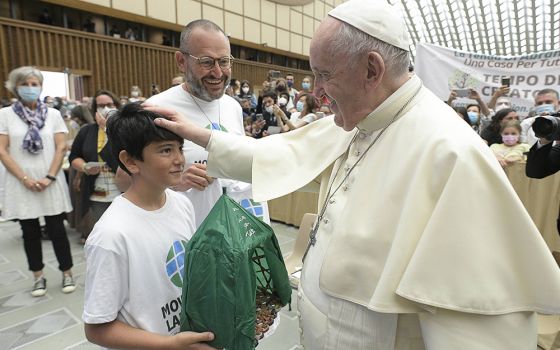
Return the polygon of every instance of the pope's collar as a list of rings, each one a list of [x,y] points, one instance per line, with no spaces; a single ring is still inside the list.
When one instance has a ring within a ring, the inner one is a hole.
[[[391,95],[379,106],[361,121],[358,123],[357,128],[363,132],[370,133],[381,129],[386,126],[395,115],[416,93],[422,84],[421,80],[417,76],[413,75],[410,79]],[[409,103],[403,111],[397,116],[395,120],[399,118],[410,109],[413,103]]]

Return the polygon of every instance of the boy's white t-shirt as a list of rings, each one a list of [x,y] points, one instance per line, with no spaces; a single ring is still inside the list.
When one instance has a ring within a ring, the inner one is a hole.
[[[165,335],[171,335],[179,332],[179,316],[181,308],[182,278],[183,274],[185,245],[195,232],[194,208],[186,197],[171,190],[165,190],[166,202],[162,208],[152,211],[147,211],[137,206],[122,196],[117,197],[96,224],[85,245],[85,250],[87,263],[83,319],[84,323],[93,324],[107,323],[117,319],[133,327]]]
[[[178,85],[149,98],[146,102],[178,111],[200,127],[228,132],[234,134],[245,135],[244,130],[241,105],[234,99],[225,94],[220,98],[209,102],[195,97],[183,89],[182,85]],[[203,191],[191,189],[183,193],[192,201],[196,215],[196,227],[198,228],[222,194],[222,187],[227,187],[228,185],[219,181],[215,181]],[[187,169],[194,163],[206,164],[208,159],[208,152],[203,148],[185,139],[183,149]]]

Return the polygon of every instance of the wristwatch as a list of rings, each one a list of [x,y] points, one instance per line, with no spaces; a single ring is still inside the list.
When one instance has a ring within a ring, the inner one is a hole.
[[[48,173],[45,177],[50,180],[52,181],[56,181],[57,180],[56,177],[49,175]]]

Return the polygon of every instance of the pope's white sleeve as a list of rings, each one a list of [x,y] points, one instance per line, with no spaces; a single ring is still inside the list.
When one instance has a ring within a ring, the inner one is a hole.
[[[485,315],[464,313],[442,309],[437,309],[435,313],[425,313],[419,314],[419,319],[426,350],[442,350],[457,349],[480,350],[524,350],[537,348],[537,321],[536,314],[532,312],[518,312],[501,315]]]
[[[226,133],[219,131],[213,131],[206,149],[209,153],[208,157],[207,170],[208,174],[213,177],[232,179],[250,183],[252,182],[252,165],[256,140],[250,137]]]

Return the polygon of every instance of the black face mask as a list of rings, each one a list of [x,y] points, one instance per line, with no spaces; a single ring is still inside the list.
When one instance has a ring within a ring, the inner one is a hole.
[[[250,114],[251,113],[251,109],[249,108],[242,108],[242,111],[247,114]]]

